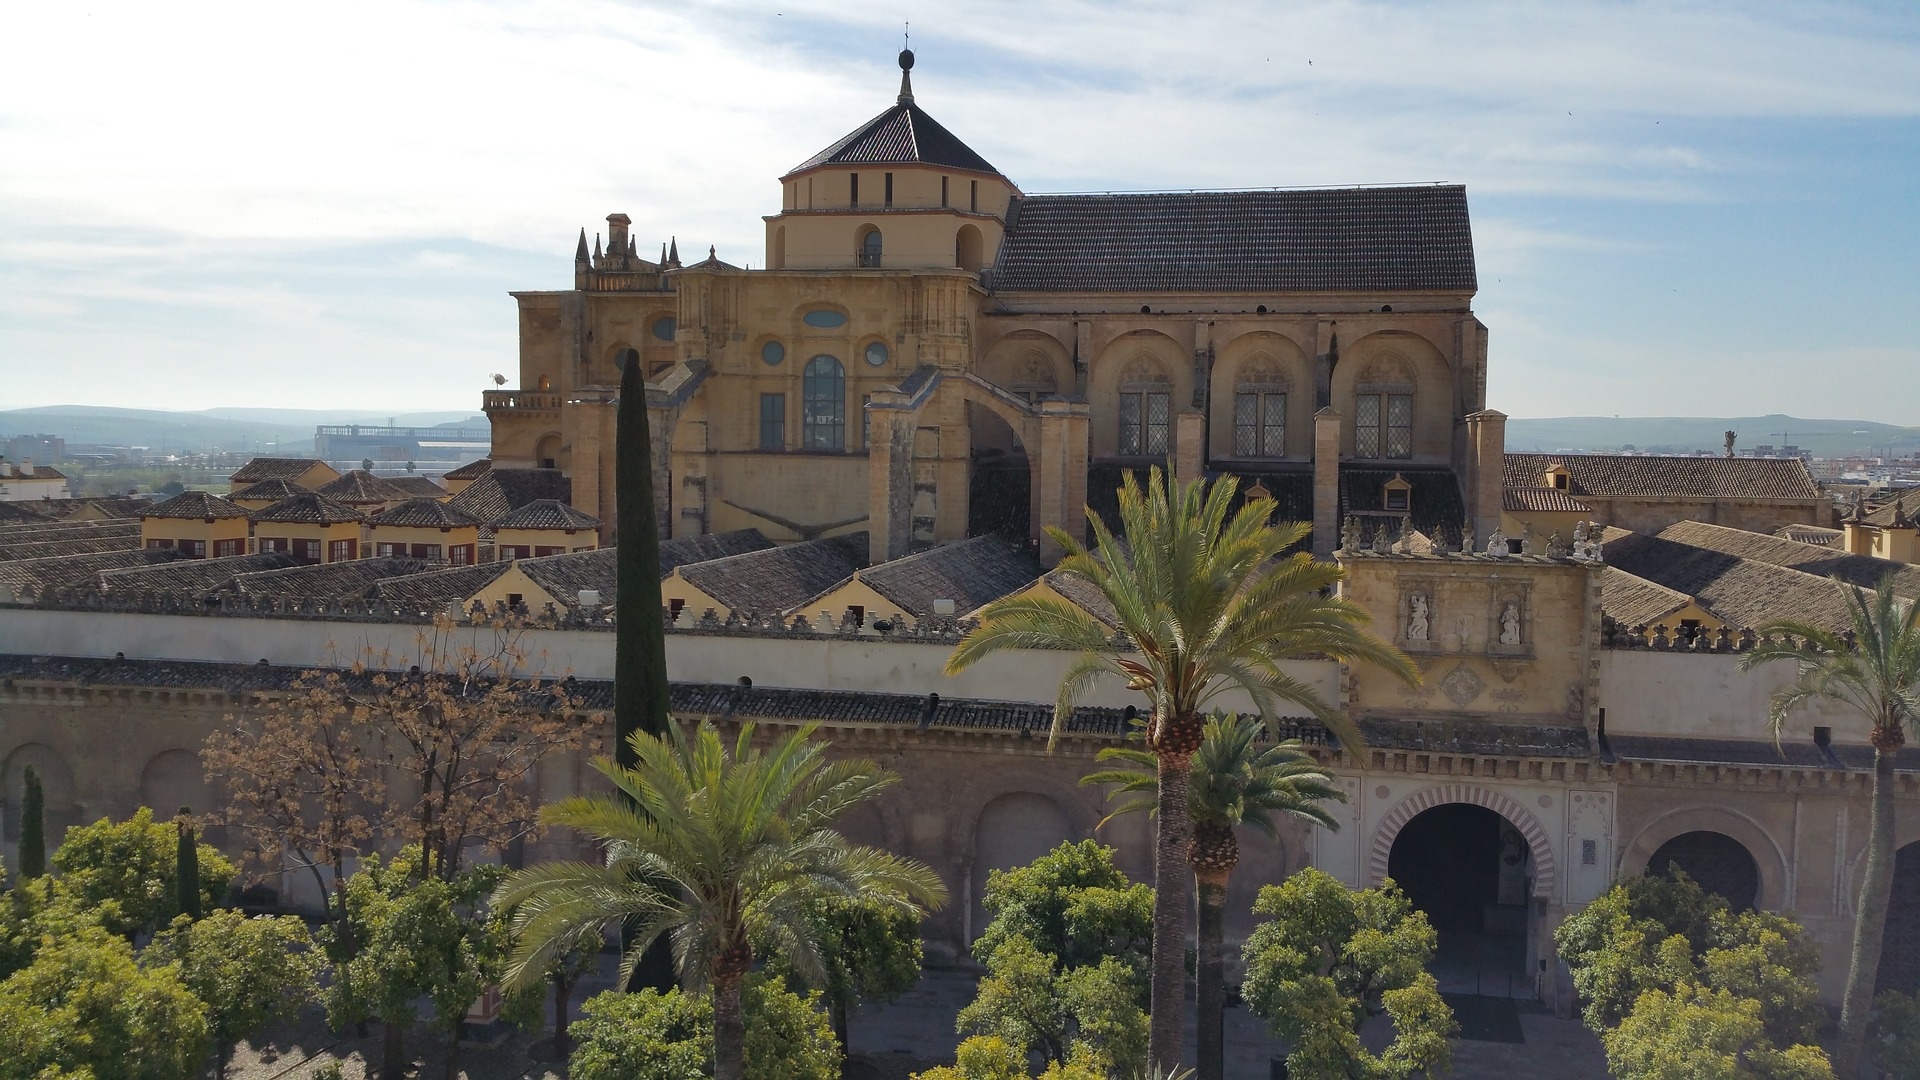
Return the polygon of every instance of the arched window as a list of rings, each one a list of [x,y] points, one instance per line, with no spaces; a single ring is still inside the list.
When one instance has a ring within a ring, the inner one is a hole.
[[[881,266],[882,252],[882,236],[878,228],[869,228],[861,237],[858,260],[860,266],[876,268]]]
[[[1119,384],[1118,453],[1128,456],[1161,456],[1168,452],[1170,415],[1170,383],[1166,375],[1152,359],[1140,355],[1122,371]]]
[[[803,448],[810,450],[843,450],[845,446],[845,386],[844,371],[840,361],[829,355],[819,355],[808,362],[803,375]]]
[[[1285,456],[1285,422],[1287,407],[1287,386],[1285,380],[1269,362],[1255,361],[1243,369],[1236,383],[1233,406],[1234,436],[1234,453],[1236,457],[1251,458],[1257,457],[1274,458]]]
[[[1362,372],[1355,387],[1354,457],[1365,459],[1407,459],[1412,457],[1412,441],[1414,386],[1407,363],[1390,353],[1370,362]]]
[[[1670,876],[1675,868],[1683,871],[1706,891],[1722,896],[1735,911],[1752,910],[1758,900],[1760,877],[1758,866],[1748,849],[1734,838],[1712,831],[1694,831],[1677,836],[1663,844],[1648,861],[1648,872],[1653,875]]]

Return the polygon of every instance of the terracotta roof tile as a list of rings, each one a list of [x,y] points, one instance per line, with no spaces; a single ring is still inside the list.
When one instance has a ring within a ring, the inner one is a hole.
[[[572,491],[570,479],[557,469],[496,469],[486,472],[448,502],[482,521],[492,521],[519,507],[541,499],[556,499],[570,504]]]
[[[1535,486],[1531,487],[1507,487],[1503,494],[1503,509],[1509,512],[1560,512],[1587,513],[1592,511],[1592,507],[1573,498],[1565,491],[1550,487]]]
[[[104,571],[99,574],[100,586],[108,592],[141,591],[187,595],[202,595],[224,590],[237,575],[300,565],[302,560],[289,553],[274,552],[205,559],[189,559],[148,567],[137,567]]]
[[[1839,544],[1844,535],[1842,530],[1813,525],[1791,524],[1776,530],[1773,535],[1782,538],[1823,547],[1834,547]]]
[[[409,499],[366,519],[369,527],[415,527],[448,528],[476,527],[483,523],[477,517],[460,508],[433,498],[424,497]]]
[[[862,532],[776,547],[679,566],[678,576],[731,610],[763,614],[784,613],[845,581],[852,573],[867,563],[868,533]]]
[[[1604,562],[1635,576],[1692,597],[1718,619],[1734,627],[1757,627],[1780,620],[1798,620],[1837,630],[1849,625],[1847,601],[1834,583],[1813,574],[1656,536],[1634,533],[1615,536],[1609,532],[1604,541]]]
[[[1896,593],[1909,597],[1920,597],[1920,567],[1864,555],[1849,554],[1829,547],[1805,543],[1780,537],[1694,521],[1684,521],[1668,527],[1657,535],[1664,539],[1792,569],[1824,578],[1835,577],[1863,588],[1873,588],[1889,573],[1894,574]]]
[[[236,485],[256,483],[272,479],[295,479],[316,466],[324,466],[326,462],[313,458],[255,457],[230,476],[230,482]]]
[[[312,489],[283,478],[275,477],[237,488],[229,495],[230,499],[237,500],[275,502],[298,495],[312,493]]]
[[[246,595],[328,600],[372,598],[375,584],[391,578],[428,571],[432,567],[423,560],[395,557],[375,557],[237,574],[229,584],[232,590]]]
[[[443,498],[447,497],[447,490],[429,478],[415,475],[382,477],[383,482],[405,493],[409,496]]]
[[[1902,512],[1909,521],[1920,518],[1920,487],[1903,492],[1866,515],[1865,519],[1867,523],[1882,528],[1893,527],[1896,512]]]
[[[448,471],[441,475],[443,480],[475,479],[487,472],[491,467],[491,458],[481,458]]]
[[[1477,283],[1465,188],[1453,185],[1234,192],[1026,196],[1016,199],[1008,214],[1006,235],[989,278],[995,291],[1169,292],[1476,291]]]
[[[1625,626],[1655,626],[1690,604],[1693,598],[1687,594],[1636,576],[1616,566],[1606,566],[1602,572],[1602,612]]]
[[[102,571],[155,566],[186,558],[185,553],[172,548],[154,549],[136,548],[85,554],[65,554],[43,557],[0,561],[0,583],[19,589],[75,586],[92,584]]]
[[[971,612],[993,600],[1021,590],[1041,575],[1037,559],[1023,547],[1014,546],[998,536],[985,535],[946,545],[867,568],[858,573],[859,580],[896,605],[897,611],[917,619],[934,614],[933,603],[940,599],[954,600],[956,613]]]
[[[391,502],[410,497],[407,493],[365,470],[355,469],[318,488],[317,493],[345,503],[361,506]]]
[[[1802,461],[1795,459],[1765,459],[1710,457],[1669,457],[1629,455],[1506,453],[1503,481],[1508,489],[1541,486],[1549,467],[1562,464],[1568,470],[1571,486],[1568,495],[1602,497],[1661,496],[1705,498],[1821,500],[1819,489]]]
[[[695,537],[685,537],[662,541],[659,546],[661,577],[666,577],[678,566],[773,548],[775,544],[756,529],[750,528]]]
[[[288,523],[306,523],[324,525],[362,521],[366,515],[358,509],[314,492],[306,492],[283,499],[252,513],[253,522]]]
[[[439,613],[449,602],[457,600],[463,603],[495,580],[514,564],[510,562],[496,562],[444,569],[386,579],[373,585],[375,596],[379,599],[427,613]]]
[[[186,491],[145,510],[141,516],[151,518],[188,519],[209,519],[246,518],[247,511],[225,498],[202,491]]]
[[[557,499],[538,499],[512,510],[489,522],[494,529],[536,529],[581,531],[598,529],[601,524],[599,520]]]

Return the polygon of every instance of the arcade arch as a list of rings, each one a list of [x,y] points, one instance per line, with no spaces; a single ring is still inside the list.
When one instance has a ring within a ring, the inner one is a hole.
[[[69,826],[79,823],[79,810],[72,773],[64,758],[57,750],[43,743],[27,743],[15,748],[0,767],[0,795],[4,800],[4,836],[7,841],[16,843],[19,839],[23,796],[25,790],[24,771],[29,765],[34,768],[42,789],[45,832],[50,850]]]
[[[1053,797],[1033,792],[1019,791],[1003,794],[988,802],[980,813],[975,830],[969,900],[971,916],[967,936],[969,942],[980,935],[989,920],[982,904],[989,872],[1027,865],[1061,844],[1075,839],[1075,830],[1067,812]]]
[[[1660,872],[1653,859],[1669,842],[1691,833],[1719,834],[1738,844],[1753,861],[1758,883],[1751,901],[1753,907],[1764,910],[1782,910],[1788,907],[1787,861],[1784,853],[1764,828],[1748,817],[1724,806],[1698,804],[1674,808],[1645,827],[1624,848],[1619,867],[1622,876]],[[1695,841],[1692,847],[1697,851],[1703,842]]]
[[[1221,349],[1211,372],[1209,456],[1216,459],[1301,459],[1311,456],[1313,381],[1305,354],[1293,340],[1279,333],[1256,331],[1238,336]]]
[[[1191,364],[1173,340],[1160,332],[1141,330],[1122,335],[1106,347],[1092,371],[1089,392],[1092,405],[1090,447],[1093,458],[1152,459],[1168,456],[1173,442],[1174,416],[1191,401]]]
[[[1448,459],[1453,428],[1454,398],[1450,368],[1438,348],[1421,336],[1399,331],[1381,331],[1362,338],[1344,351],[1332,374],[1331,402],[1343,418],[1342,455],[1358,460],[1405,461],[1416,463],[1442,463]]]

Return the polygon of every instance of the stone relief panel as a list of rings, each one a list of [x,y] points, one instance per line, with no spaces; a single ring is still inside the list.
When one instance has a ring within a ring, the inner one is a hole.
[[[1611,886],[1613,875],[1613,795],[1607,791],[1577,790],[1570,793],[1567,800],[1567,844],[1568,858],[1566,902],[1570,905],[1584,904],[1594,899]]]

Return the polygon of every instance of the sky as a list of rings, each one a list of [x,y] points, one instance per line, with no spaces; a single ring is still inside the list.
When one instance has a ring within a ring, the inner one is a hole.
[[[517,370],[516,313],[508,291],[569,288],[577,230],[627,212],[644,256],[673,236],[684,254],[764,266],[763,216],[779,209],[778,176],[893,103],[903,23],[911,23],[916,101],[1028,193],[1448,181],[1467,185],[1481,287],[1474,308],[1491,333],[1489,404],[1515,416],[1784,414],[1920,423],[1920,4],[1870,4],[1278,0],[1135,2],[777,0],[772,4],[576,0],[283,4],[68,2],[13,6],[0,53],[0,409],[69,403],[176,409],[252,406],[411,410],[476,408],[494,373]]]

